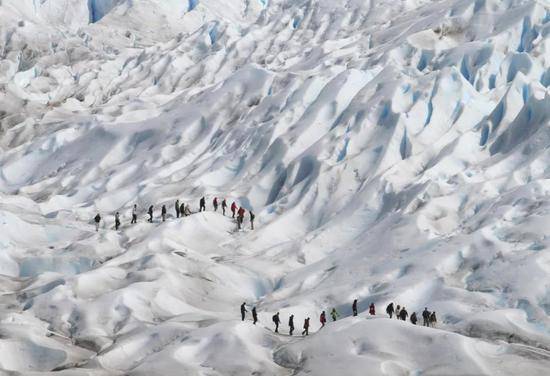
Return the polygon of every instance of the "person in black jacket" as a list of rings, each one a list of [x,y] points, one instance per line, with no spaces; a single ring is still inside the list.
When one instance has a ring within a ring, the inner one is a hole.
[[[132,217],[131,224],[133,224],[137,223],[137,204],[135,204],[132,210]]]
[[[115,229],[117,232],[119,228],[121,223],[120,220],[120,216],[119,212],[116,212],[115,217]]]
[[[254,223],[255,215],[251,210],[249,211],[250,217],[251,230],[254,230]]]
[[[408,316],[408,312],[407,312],[405,307],[404,308],[404,305],[400,311],[399,318],[404,321],[406,321],[406,320]]]
[[[97,214],[94,218],[96,232],[98,232],[100,224],[101,218],[100,214],[98,212]]]
[[[175,205],[176,217],[179,218],[180,216],[180,207],[179,200],[180,199],[176,200]]]
[[[153,205],[151,205],[148,210],[149,217],[148,222],[152,223],[153,221],[153,212],[154,208]]]
[[[352,310],[353,316],[357,316],[358,313],[357,308],[357,300],[356,298],[353,302],[352,306]]]
[[[423,322],[423,326],[428,326],[429,328],[430,324],[429,321],[430,317],[430,313],[427,308],[426,306],[425,309],[422,313]]]
[[[245,319],[245,313],[248,312],[245,307],[246,303],[247,302],[243,302],[240,309],[241,311],[241,313],[242,321],[246,320]]]
[[[393,312],[394,314],[394,309],[393,302],[392,302],[387,306],[386,311],[390,318],[392,318]]]
[[[164,221],[165,223],[166,218],[167,210],[165,205],[162,205],[161,214],[163,223]]]
[[[257,322],[258,320],[257,314],[256,307],[253,307],[252,312],[253,322],[254,326]]]
[[[275,333],[278,333],[278,328],[280,323],[279,312],[277,312],[272,318],[275,325]]]
[[[222,207],[222,212],[224,216],[225,216],[227,205],[226,199],[224,198],[221,205]]]
[[[292,313],[289,318],[289,324],[288,322],[289,328],[289,335],[291,336],[293,335],[294,327],[294,323],[293,318],[294,320],[294,316]]]
[[[205,198],[206,197],[202,197],[199,202],[199,212],[206,211]]]

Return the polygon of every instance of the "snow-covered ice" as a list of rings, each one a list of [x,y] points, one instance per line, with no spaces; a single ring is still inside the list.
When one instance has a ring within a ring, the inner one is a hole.
[[[550,5],[549,0],[186,0],[0,0],[0,374],[13,375],[547,375],[550,365]],[[224,197],[256,212],[256,230],[236,231],[235,221],[212,210],[211,199]],[[418,314],[427,306],[439,314],[436,329],[387,318],[383,309],[391,300]],[[177,198],[196,210],[200,196],[206,196],[208,211],[176,220],[173,204]],[[240,303],[258,307],[259,325],[240,321]],[[319,313],[335,307],[343,317],[319,331]],[[282,316],[281,335],[274,334],[271,318],[276,311]],[[299,336],[304,318],[311,317],[310,336]],[[295,336],[287,336],[289,314],[295,314]],[[99,233],[94,231],[93,218],[98,211],[104,217]],[[146,209],[155,204],[155,223],[146,223]],[[122,229],[114,232],[114,212],[121,211]],[[138,224],[129,225],[133,205],[139,206]],[[359,317],[350,317],[353,298],[359,300]],[[168,221],[160,221],[160,206],[168,207]],[[377,316],[367,314],[369,303],[376,303]]]

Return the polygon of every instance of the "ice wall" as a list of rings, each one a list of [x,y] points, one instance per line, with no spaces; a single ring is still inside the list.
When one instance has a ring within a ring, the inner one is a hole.
[[[123,0],[88,0],[89,20],[92,23],[98,22],[115,7],[125,1]]]

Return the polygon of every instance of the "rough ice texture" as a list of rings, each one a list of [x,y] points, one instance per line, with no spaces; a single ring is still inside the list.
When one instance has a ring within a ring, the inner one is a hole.
[[[0,369],[20,374],[93,375],[445,375],[547,375],[550,368],[550,253],[550,90],[550,7],[545,0],[383,0],[379,1],[97,0],[1,0],[0,15]],[[233,221],[209,211],[176,221],[172,207],[177,198],[196,207],[200,196],[234,199],[257,214],[257,230],[236,232]],[[390,301],[406,306],[410,314],[427,306],[439,314],[435,330],[388,319],[381,314]],[[284,334],[289,313],[294,313],[298,333],[305,317],[311,316],[311,334],[307,339],[272,334],[271,315],[280,311]],[[238,307],[244,301],[258,307],[261,326],[240,322]],[[145,223],[145,209],[151,204],[169,206],[168,222]],[[318,313],[336,306],[343,318],[318,332]],[[97,234],[90,220],[99,210],[106,220]],[[140,207],[139,224],[130,227],[129,218],[134,202]],[[122,231],[113,231],[114,211],[123,214]],[[354,298],[359,300],[359,318],[349,318]],[[378,316],[366,316],[369,303],[376,303]]]

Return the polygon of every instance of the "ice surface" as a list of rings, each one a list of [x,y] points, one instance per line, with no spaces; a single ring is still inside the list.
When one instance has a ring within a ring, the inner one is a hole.
[[[237,0],[0,0],[0,373],[32,375],[367,375],[546,375],[550,366],[550,288],[548,284],[550,233],[550,4],[544,0],[241,1]],[[256,212],[256,230],[237,231],[233,220],[213,211],[210,204],[216,195]],[[438,313],[437,328],[416,327],[382,315],[390,300],[418,314],[427,306]],[[176,220],[173,205],[177,198],[198,211],[198,198],[206,195],[208,211]],[[298,335],[305,317],[311,317],[311,335],[288,337],[287,319],[293,312]],[[243,301],[259,310],[259,325],[240,321],[239,306]],[[319,331],[318,315],[335,307],[342,318]],[[281,335],[274,334],[270,317],[277,311],[282,316]],[[96,234],[91,220],[98,211],[105,218]],[[148,205],[155,204],[155,221],[149,225],[145,215]],[[129,225],[132,205],[139,205],[138,224]],[[122,213],[122,229],[114,232],[114,212]],[[359,299],[359,317],[350,317],[352,299]],[[169,208],[167,223],[158,217],[163,203]],[[377,316],[367,315],[369,303],[376,303]]]

